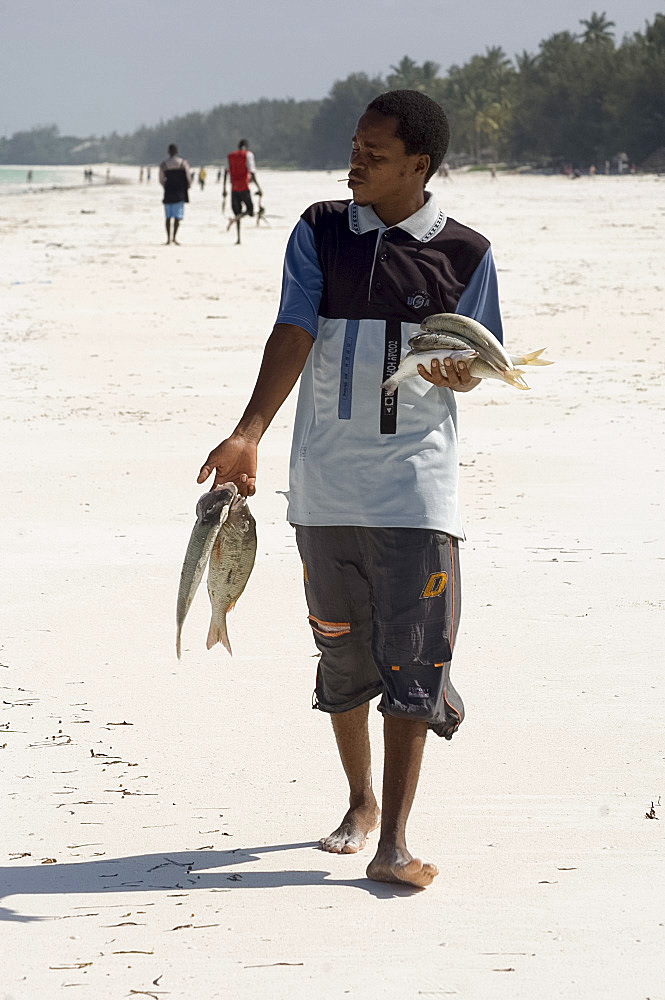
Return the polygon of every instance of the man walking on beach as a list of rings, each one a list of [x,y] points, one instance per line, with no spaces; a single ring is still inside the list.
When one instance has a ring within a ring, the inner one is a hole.
[[[227,179],[230,175],[231,185],[231,205],[233,216],[229,222],[228,229],[236,222],[237,229],[237,237],[236,244],[240,244],[240,222],[243,215],[253,217],[254,211],[249,185],[251,180],[255,185],[257,194],[260,198],[262,194],[255,172],[255,161],[254,154],[247,148],[248,144],[246,139],[240,139],[237,150],[228,154],[223,183],[223,207],[225,203],[227,194]]]
[[[166,245],[172,243],[179,245],[176,237],[180,223],[184,216],[184,204],[189,201],[188,191],[192,183],[192,176],[190,167],[187,161],[178,155],[178,150],[176,144],[170,144],[168,148],[168,158],[161,163],[159,169],[159,180],[164,189],[163,198],[167,238]],[[173,234],[171,237],[171,224],[173,220]]]
[[[379,846],[366,874],[373,879],[425,887],[439,874],[436,866],[413,857],[406,847],[406,824],[416,790],[427,729],[450,740],[463,720],[464,706],[449,677],[460,607],[458,539],[463,537],[458,504],[458,471],[455,396],[477,386],[463,360],[419,369],[421,378],[404,381],[392,396],[380,384],[394,371],[423,319],[433,313],[456,312],[477,319],[502,338],[495,269],[488,240],[445,215],[424,187],[444,159],[449,136],[447,119],[438,104],[419,92],[401,90],[377,96],[359,120],[353,140],[348,183],[354,200],[317,203],[306,210],[293,231],[286,251],[281,302],[251,399],[234,432],[211,452],[197,477],[201,484],[215,471],[215,484],[233,480],[246,496],[255,493],[258,442],[301,375],[290,465],[289,521],[294,524],[303,565],[310,626],[321,654],[316,677],[315,707],[330,714],[340,756],[350,787],[349,808],[336,830],[319,842],[323,850],[341,854],[361,851],[369,833],[380,824]],[[372,788],[368,718],[369,699],[380,695],[385,745],[381,814]]]

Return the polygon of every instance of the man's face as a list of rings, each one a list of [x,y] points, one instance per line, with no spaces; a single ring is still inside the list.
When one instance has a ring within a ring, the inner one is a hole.
[[[424,185],[424,178],[429,165],[429,157],[425,154],[407,155],[403,141],[395,136],[397,119],[369,110],[360,118],[353,137],[348,186],[352,190],[354,201],[359,205],[377,204],[389,199],[400,197]]]

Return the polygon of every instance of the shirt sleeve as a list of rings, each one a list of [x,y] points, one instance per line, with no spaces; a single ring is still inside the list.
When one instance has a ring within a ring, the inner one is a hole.
[[[456,312],[478,321],[491,331],[498,340],[503,344],[503,331],[498,292],[498,283],[495,265],[493,259],[491,248],[488,248],[459,299]]]
[[[323,286],[323,277],[314,241],[314,237],[311,227],[301,218],[291,234],[285,253],[281,299],[276,322],[297,325],[304,329],[316,340],[318,331],[318,312]]]
[[[254,154],[248,150],[246,153],[246,168],[249,173],[254,173],[256,169],[256,166]]]

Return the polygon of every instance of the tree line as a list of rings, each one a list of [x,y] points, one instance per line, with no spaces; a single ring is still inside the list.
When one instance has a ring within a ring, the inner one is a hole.
[[[356,121],[369,101],[385,89],[408,88],[423,91],[440,103],[450,119],[452,138],[449,158],[454,163],[504,162],[550,168],[564,161],[582,167],[624,154],[635,164],[665,170],[665,14],[657,14],[643,29],[617,43],[606,13],[594,13],[579,22],[581,30],[557,32],[541,42],[536,53],[523,52],[512,59],[498,46],[442,73],[438,64],[428,61],[419,64],[407,55],[383,77],[358,72],[336,82],[323,100],[261,100],[245,104],[221,104],[206,113],[192,112],[125,135],[83,138],[61,135],[55,126],[39,127],[0,139],[0,163],[81,164],[107,161],[140,165],[160,162],[172,140],[193,164],[219,164],[242,136],[247,136],[262,166],[335,169],[347,162],[350,138]]]

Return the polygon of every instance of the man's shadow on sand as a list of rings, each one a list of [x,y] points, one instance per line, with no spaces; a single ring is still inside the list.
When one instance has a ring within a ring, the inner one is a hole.
[[[259,860],[261,855],[282,851],[309,850],[318,848],[316,841],[235,849],[226,851],[200,850],[160,853],[60,864],[20,865],[0,868],[0,891],[3,897],[28,895],[93,893],[97,898],[115,893],[208,890],[267,889],[294,886],[343,885],[365,891],[380,899],[410,895],[421,890],[408,886],[376,882],[366,878],[350,879],[331,878],[331,872],[322,870],[238,871],[238,866]],[[54,918],[22,915],[11,909],[0,907],[0,919],[27,922]]]

